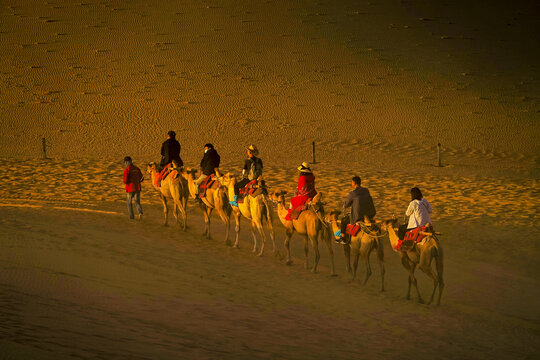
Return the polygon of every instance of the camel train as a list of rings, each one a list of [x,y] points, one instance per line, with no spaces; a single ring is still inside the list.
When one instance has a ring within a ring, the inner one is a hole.
[[[265,222],[272,241],[274,255],[279,255],[275,242],[272,202],[277,205],[276,212],[285,230],[284,246],[286,253],[286,265],[292,264],[290,242],[294,232],[303,237],[304,243],[304,267],[316,274],[320,257],[318,246],[320,238],[327,247],[330,260],[330,274],[335,277],[334,257],[332,239],[340,228],[340,211],[331,211],[326,215],[320,193],[317,194],[300,214],[297,219],[287,220],[288,209],[285,198],[286,191],[261,192],[255,196],[247,195],[245,201],[237,206],[230,206],[229,200],[233,197],[236,178],[229,173],[222,175],[218,171],[214,182],[205,191],[198,202],[205,221],[203,236],[210,240],[210,224],[211,214],[214,208],[225,225],[225,245],[239,248],[240,221],[243,216],[250,222],[253,241],[253,252],[258,256],[263,256],[266,239],[264,228]],[[355,281],[359,260],[364,262],[366,272],[363,284],[371,277],[370,254],[375,251],[379,263],[381,280],[380,291],[384,291],[384,275],[385,275],[383,238],[388,236],[391,248],[399,254],[403,267],[408,271],[408,287],[406,298],[410,299],[411,285],[415,286],[418,302],[424,303],[417,286],[417,281],[414,274],[417,266],[433,281],[434,286],[428,304],[432,303],[438,287],[437,305],[439,305],[444,287],[443,272],[443,250],[435,232],[429,226],[427,231],[423,232],[424,238],[421,243],[415,243],[404,249],[396,250],[399,240],[397,232],[397,218],[379,222],[371,223],[367,220],[357,223],[362,229],[350,239],[350,244],[343,244],[345,257],[346,269],[352,276],[351,281]],[[162,202],[165,220],[164,226],[168,224],[168,212],[167,199],[172,200],[174,216],[185,232],[187,225],[186,211],[188,198],[197,199],[199,195],[199,189],[195,182],[197,178],[197,169],[173,167],[173,172],[161,182],[161,187],[155,186]],[[235,243],[230,242],[230,234],[231,214],[235,219]],[[157,175],[156,164],[150,163],[146,172],[151,173],[153,185]],[[309,266],[308,255],[310,243],[315,254],[313,266]],[[435,259],[435,272],[431,266]],[[351,254],[354,261],[351,267]]]

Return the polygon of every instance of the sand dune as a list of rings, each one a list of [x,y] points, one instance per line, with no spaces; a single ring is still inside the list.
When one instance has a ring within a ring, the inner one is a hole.
[[[125,217],[47,209],[28,211],[23,208],[0,208],[3,232],[1,260],[4,265],[0,278],[3,296],[0,353],[23,359],[28,353],[43,359],[42,352],[62,356],[93,357],[168,358],[181,356],[191,358],[348,358],[358,356],[380,359],[391,357],[406,358],[504,358],[533,356],[538,350],[537,279],[482,261],[471,261],[467,250],[457,248],[449,238],[445,245],[447,252],[446,272],[447,290],[441,308],[421,306],[404,300],[406,278],[397,258],[387,246],[387,293],[379,294],[375,278],[364,287],[348,283],[341,254],[336,254],[338,278],[328,278],[328,262],[323,251],[321,274],[313,275],[301,267],[299,240],[292,241],[296,265],[288,267],[268,254],[263,258],[254,258],[248,245],[239,250],[224,247],[220,240],[204,240],[197,235],[202,222],[200,216],[190,216],[191,227],[188,233],[159,225],[161,215],[156,208],[143,223],[125,221]],[[421,289],[425,295],[430,285],[426,278],[418,275]],[[213,231],[223,231],[218,224]]]

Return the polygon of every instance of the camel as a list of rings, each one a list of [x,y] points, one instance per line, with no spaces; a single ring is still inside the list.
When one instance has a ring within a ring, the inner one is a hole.
[[[252,252],[255,253],[260,246],[260,249],[256,256],[262,256],[264,252],[264,248],[266,240],[266,235],[263,226],[264,220],[266,219],[268,229],[273,245],[273,253],[276,254],[275,237],[273,226],[273,218],[271,209],[266,194],[261,194],[254,196],[249,195],[245,197],[244,202],[240,203],[238,207],[232,205],[232,209],[236,224],[235,228],[236,236],[234,247],[239,249],[239,236],[241,215],[251,222],[251,231],[253,239],[253,248]],[[228,173],[223,176],[218,176],[220,183],[228,189],[228,199],[234,199],[234,187],[236,183],[236,178]],[[261,243],[258,247],[256,233],[256,229],[261,238]]]
[[[366,275],[362,285],[366,284],[372,273],[369,259],[372,251],[376,250],[380,268],[381,276],[381,292],[384,292],[384,277],[385,273],[384,260],[384,252],[381,232],[377,225],[374,226],[377,230],[371,230],[364,225],[361,229],[355,236],[351,236],[350,244],[344,245],[344,249],[346,264],[348,272],[352,272],[352,278],[351,282],[354,282],[356,278],[359,256],[363,259],[366,269]],[[341,211],[332,211],[326,218],[332,228],[332,233],[334,233],[341,228],[337,221]],[[352,270],[351,268],[350,259],[351,251],[354,257],[354,262]],[[369,224],[369,221],[366,217],[365,224]]]
[[[207,239],[211,239],[210,230],[210,215],[215,208],[226,227],[225,245],[230,245],[229,237],[230,227],[230,217],[232,210],[226,193],[227,189],[218,182],[220,181],[215,181],[210,188],[206,190],[206,194],[201,200],[200,207],[203,212],[205,223],[205,230],[203,234]],[[189,192],[193,199],[197,199],[198,195],[198,187],[195,183],[197,176],[197,170],[193,169],[188,169],[182,172],[182,176],[187,180]]]
[[[335,277],[334,256],[330,234],[330,230],[323,221],[324,211],[319,200],[322,193],[317,194],[312,200],[309,209],[303,211],[297,219],[291,221],[285,219],[288,212],[285,202],[285,191],[280,192],[278,191],[271,194],[271,199],[277,203],[277,213],[279,218],[286,230],[285,246],[287,254],[287,258],[286,262],[288,265],[292,264],[290,248],[290,241],[294,232],[296,232],[304,237],[305,268],[309,269],[308,262],[309,240],[315,252],[315,261],[311,271],[316,274],[320,255],[318,248],[318,239],[320,233],[327,246],[331,262],[331,275]]]
[[[179,223],[178,210],[179,208],[182,218],[183,231],[186,231],[187,227],[187,216],[186,212],[187,206],[187,201],[189,193],[187,182],[181,175],[174,178],[178,170],[173,170],[161,183],[161,187],[154,186],[156,177],[160,175],[154,162],[147,165],[147,173],[151,173],[151,180],[152,184],[157,191],[159,191],[161,201],[163,205],[165,221],[164,226],[168,226],[168,213],[167,198],[172,199],[173,201],[173,214],[176,218],[176,222]]]
[[[443,274],[443,250],[435,234],[431,231],[422,234],[428,235],[423,242],[414,244],[408,251],[395,250],[400,256],[402,264],[409,273],[408,284],[408,288],[406,298],[410,300],[411,283],[416,289],[419,303],[424,303],[417,286],[417,281],[414,274],[416,266],[419,265],[420,269],[433,280],[434,287],[428,304],[431,304],[434,298],[435,292],[438,285],[439,291],[437,305],[440,305],[441,298],[444,287]],[[384,221],[381,227],[388,231],[391,246],[394,249],[397,244],[399,239],[395,228],[397,221],[396,219]],[[435,259],[436,267],[436,275],[431,265],[433,259]]]

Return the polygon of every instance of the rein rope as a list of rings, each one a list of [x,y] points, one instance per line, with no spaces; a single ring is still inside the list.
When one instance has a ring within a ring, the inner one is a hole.
[[[324,221],[320,214],[320,208],[318,211],[310,202],[309,207],[310,208],[311,208],[318,218],[322,224],[326,229],[329,229],[329,224]]]
[[[388,231],[385,232],[380,235],[375,235],[377,234],[372,233],[366,225],[362,223],[360,223],[361,228],[363,233],[373,238],[380,238],[385,237],[388,233]]]

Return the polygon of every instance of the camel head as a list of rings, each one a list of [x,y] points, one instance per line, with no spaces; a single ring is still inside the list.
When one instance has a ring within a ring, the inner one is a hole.
[[[196,199],[198,193],[198,189],[196,183],[195,185],[195,181],[197,178],[197,170],[195,169],[188,168],[184,170],[183,170],[181,174],[186,179],[188,183],[188,187],[190,194],[194,200],[195,199]]]
[[[184,168],[179,166],[177,161],[176,160],[172,160],[171,165],[171,169],[175,170],[179,172],[181,172],[183,169]]]
[[[219,177],[219,180],[220,184],[228,188],[233,188],[237,181],[235,176],[229,173],[227,173],[224,175]]]
[[[395,230],[393,231],[397,231],[398,230],[397,226],[398,220],[395,218],[391,219],[382,221],[381,226],[381,228],[384,232],[384,230],[388,231],[391,228]]]
[[[152,162],[147,164],[147,168],[146,172],[150,174],[153,172],[157,172],[157,164],[154,162]]]
[[[334,210],[325,215],[324,219],[326,223],[330,224],[332,231],[333,234],[341,228],[341,220],[340,216],[342,212],[338,210]]]
[[[270,199],[275,203],[280,203],[285,204],[285,195],[288,193],[285,191],[276,190],[269,193],[269,195]]]

